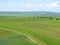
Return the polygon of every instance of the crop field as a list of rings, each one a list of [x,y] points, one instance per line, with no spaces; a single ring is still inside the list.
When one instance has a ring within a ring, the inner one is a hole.
[[[19,16],[13,17],[14,16],[10,17],[12,16],[8,17],[0,17],[0,45],[60,45],[60,20],[52,19],[53,20],[47,19],[34,18],[32,17],[27,16],[23,16],[17,17]]]

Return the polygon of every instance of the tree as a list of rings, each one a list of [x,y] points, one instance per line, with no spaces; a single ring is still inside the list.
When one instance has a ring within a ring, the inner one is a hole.
[[[59,20],[59,18],[56,18],[56,20]]]
[[[52,20],[54,18],[50,17],[48,18]]]

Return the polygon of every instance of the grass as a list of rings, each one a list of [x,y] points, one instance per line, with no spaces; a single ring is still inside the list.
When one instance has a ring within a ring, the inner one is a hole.
[[[37,45],[39,44],[35,43],[28,38],[24,35],[19,33],[20,32],[16,33],[14,30],[14,32],[12,31],[6,30],[8,29],[5,30],[1,28],[0,33],[0,45]]]
[[[24,35],[15,35],[1,40],[0,41],[0,45],[37,45],[37,44],[30,41],[29,42],[29,38],[28,40]]]
[[[46,21],[45,19],[34,19],[32,17],[2,17],[0,18],[0,28],[12,29],[11,30],[18,31],[18,32],[22,32],[22,33],[28,34],[33,36],[32,38],[35,37],[35,40],[39,43],[43,42],[44,44],[46,44],[46,45],[60,45],[60,20],[55,20],[53,19],[53,20],[49,20],[48,18]],[[12,45],[18,45],[18,44],[21,44],[21,45],[37,45],[36,43],[35,44],[34,43],[33,44],[31,43],[33,41],[29,42],[29,40],[28,41],[24,41],[24,39],[20,38],[21,36],[16,35],[17,38],[16,38],[16,42],[15,39],[13,39],[15,36],[10,37],[3,40],[0,40],[0,42],[2,42],[0,43],[1,45],[4,45],[4,44],[1,44],[1,43],[4,43],[4,40],[9,40],[10,39],[10,42],[14,42]],[[11,43],[7,42],[5,45],[11,45]],[[0,31],[0,33],[2,33],[2,30]],[[24,44],[22,42],[24,42]],[[16,43],[16,44],[13,44]],[[17,40],[19,40],[17,41]],[[28,43],[29,42],[29,44]],[[8,32],[8,31],[7,31]],[[10,32],[11,33],[11,32]],[[8,34],[8,33],[7,33]],[[24,37],[24,36],[23,36]],[[13,40],[12,39],[13,39]]]

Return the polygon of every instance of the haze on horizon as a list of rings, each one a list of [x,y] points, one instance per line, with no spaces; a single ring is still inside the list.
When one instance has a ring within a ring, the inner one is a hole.
[[[60,0],[0,0],[0,11],[49,11],[60,12]]]

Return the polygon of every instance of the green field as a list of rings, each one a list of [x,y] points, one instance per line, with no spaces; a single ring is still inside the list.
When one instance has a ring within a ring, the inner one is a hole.
[[[17,16],[15,17],[0,17],[0,45],[60,45],[60,20],[59,20],[51,19],[53,20],[47,19],[39,19],[31,17],[24,16],[26,17],[22,16],[18,17]]]

